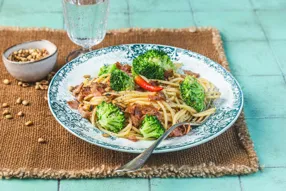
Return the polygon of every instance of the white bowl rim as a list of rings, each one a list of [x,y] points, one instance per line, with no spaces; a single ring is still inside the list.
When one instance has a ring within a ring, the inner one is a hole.
[[[28,41],[21,43],[13,45],[4,50],[2,54],[2,58],[6,61],[13,64],[21,65],[31,64],[38,63],[44,60],[46,60],[55,55],[58,51],[58,50],[57,46],[53,43],[47,40],[43,39],[41,40],[36,40]],[[19,64],[19,62],[8,60],[8,59],[5,55],[6,52],[10,50],[10,49],[20,45],[31,43],[33,43],[34,42],[45,42],[50,44],[55,47],[55,51],[51,54],[39,60],[26,62],[22,62]]]

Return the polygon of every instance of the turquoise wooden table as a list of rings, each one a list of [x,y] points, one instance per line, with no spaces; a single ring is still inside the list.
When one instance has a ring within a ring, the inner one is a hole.
[[[252,175],[227,177],[207,179],[198,178],[176,179],[127,179],[121,178],[89,180],[21,180],[17,179],[7,180],[0,180],[0,191],[28,191],[32,190],[51,191],[78,191],[100,190],[108,191],[119,190],[142,191],[197,190],[225,190],[240,191],[257,190],[262,191],[267,190],[286,190],[286,127],[286,12],[286,0],[150,0],[111,0],[108,29],[135,27],[155,27],[176,28],[194,26],[216,26],[222,33],[227,56],[233,73],[242,86],[245,96],[245,110],[247,122],[261,164],[265,167],[263,171]],[[48,0],[44,1],[34,0],[0,0],[0,25],[11,26],[64,28],[61,4],[61,0]]]

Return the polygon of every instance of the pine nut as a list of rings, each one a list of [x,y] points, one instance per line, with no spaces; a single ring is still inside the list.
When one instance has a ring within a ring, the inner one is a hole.
[[[48,88],[48,86],[47,85],[43,85],[44,90],[47,90]]]
[[[3,103],[2,106],[2,108],[6,108],[10,106],[6,103]]]
[[[50,83],[46,80],[43,80],[39,83],[43,85],[48,85]]]
[[[30,61],[39,60],[49,55],[49,52],[45,49],[40,50],[40,49],[21,49],[17,51],[15,51],[8,56],[8,59],[12,61],[19,62],[25,62]]]
[[[21,111],[17,113],[17,116],[21,116],[20,117],[24,116],[24,113]]]
[[[24,124],[27,126],[32,126],[33,124],[33,122],[32,121],[28,121]]]
[[[16,101],[17,104],[21,104],[22,103],[22,99],[19,97]]]
[[[6,115],[10,114],[10,111],[6,109],[7,110],[4,110],[2,114],[5,116]]]
[[[6,117],[4,118],[9,119],[13,119],[13,116],[9,114],[4,116]]]
[[[4,79],[3,82],[5,85],[9,85],[10,83],[11,82],[7,79]]]
[[[22,103],[25,107],[26,106],[30,104],[29,103],[27,100],[23,100]]]
[[[74,88],[73,86],[69,86],[68,90],[71,92],[75,89]]]
[[[37,90],[41,89],[40,88],[39,85],[36,85],[35,88]]]
[[[41,85],[39,85],[39,88],[42,90],[44,90],[44,87]]]
[[[92,76],[88,75],[85,75],[82,77],[86,78],[90,78]]]
[[[38,141],[38,143],[46,143],[46,142],[43,138],[39,138]]]
[[[23,82],[22,87],[29,87],[29,84],[28,83],[24,83]]]

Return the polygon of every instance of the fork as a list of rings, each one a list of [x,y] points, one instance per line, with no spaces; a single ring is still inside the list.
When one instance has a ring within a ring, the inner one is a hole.
[[[141,168],[146,162],[151,155],[154,150],[161,142],[162,141],[176,128],[180,126],[187,125],[189,125],[193,127],[202,125],[200,124],[202,123],[194,123],[187,122],[183,122],[175,124],[172,126],[158,139],[148,148],[143,152],[135,158],[126,164],[117,169],[115,172],[121,173],[124,172],[132,172],[137,170]]]

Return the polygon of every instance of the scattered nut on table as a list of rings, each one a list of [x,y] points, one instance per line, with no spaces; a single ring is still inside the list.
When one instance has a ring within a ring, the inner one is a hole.
[[[2,114],[5,116],[6,115],[10,114],[10,111],[6,109],[5,109]]]
[[[23,82],[19,81],[17,84],[18,86],[22,86]]]
[[[21,104],[22,103],[22,99],[20,97],[18,98],[17,98],[16,102],[17,104]]]
[[[32,126],[33,124],[33,122],[32,121],[28,121],[24,124],[27,126]]]
[[[35,89],[38,90],[40,89],[39,85],[36,84]]]
[[[28,87],[31,86],[27,83],[22,83],[22,87]]]
[[[39,138],[38,141],[38,143],[46,143],[46,142],[43,138]]]
[[[49,81],[45,80],[43,80],[39,83],[43,85],[48,85],[49,83]]]
[[[39,85],[39,88],[42,90],[44,90],[44,86],[43,85]]]
[[[17,116],[21,117],[24,116],[24,113],[21,111],[17,113]]]
[[[9,119],[13,119],[13,116],[10,114],[8,114],[4,116],[6,117],[4,118]]]
[[[48,75],[47,80],[50,81],[53,77],[55,74],[55,72],[50,72]]]
[[[9,85],[10,83],[11,82],[7,79],[4,79],[3,82],[5,85]]]
[[[2,108],[6,108],[10,106],[6,103],[3,103],[2,106]]]
[[[26,106],[30,104],[29,103],[27,100],[23,100],[22,103],[25,107]]]

